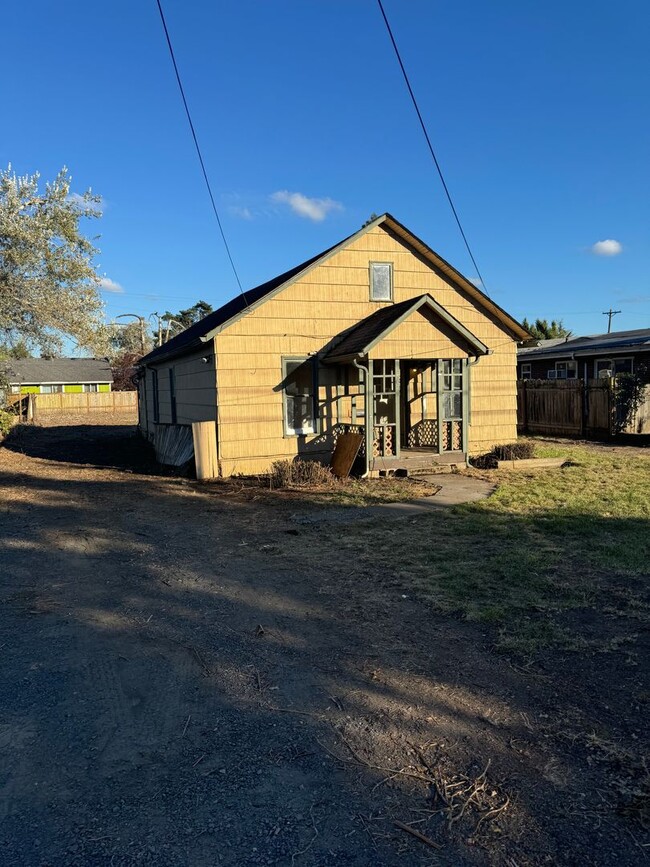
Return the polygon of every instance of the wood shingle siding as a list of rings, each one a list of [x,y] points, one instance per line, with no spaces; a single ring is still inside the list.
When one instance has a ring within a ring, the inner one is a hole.
[[[358,372],[345,357],[327,364],[327,354],[345,334],[375,312],[404,304],[428,294],[439,308],[417,308],[393,325],[367,353],[370,360],[480,359],[466,368],[471,385],[467,450],[476,453],[516,438],[516,341],[525,335],[523,329],[442,260],[432,260],[421,241],[419,252],[395,231],[390,219],[380,218],[363,232],[328,252],[289,273],[291,282],[270,281],[266,296],[261,287],[246,294],[255,302],[246,310],[239,298],[207,317],[202,328],[204,343],[196,348],[202,329],[191,329],[183,340],[153,353],[147,364],[147,398],[148,430],[152,432],[152,366],[158,370],[160,423],[171,422],[168,367],[175,368],[177,424],[209,419],[217,422],[218,455],[221,474],[266,472],[275,459],[302,456],[326,458],[332,451],[331,431],[338,422],[364,424],[352,416],[353,394],[360,391]],[[283,359],[317,359],[319,385],[317,403],[320,428],[316,434],[295,436],[285,434]],[[393,297],[391,302],[370,301],[369,268],[371,262],[392,263]]]

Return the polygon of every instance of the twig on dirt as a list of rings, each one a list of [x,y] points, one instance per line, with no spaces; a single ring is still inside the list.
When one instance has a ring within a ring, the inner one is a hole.
[[[358,816],[362,823],[364,829],[368,835],[373,849],[377,850],[377,845],[372,832],[368,826],[367,822],[363,815],[359,812]]]
[[[387,776],[375,784],[371,790],[371,793],[375,793],[376,789],[388,782],[389,782],[399,776],[401,772],[407,769],[401,769],[403,770]]]
[[[398,828],[413,836],[421,842],[435,849],[441,849],[442,846],[417,830],[402,822],[395,819],[394,825]]]
[[[206,676],[211,676],[211,671],[203,659],[199,652],[194,646],[188,647],[195,657],[200,666],[203,668],[204,674]]]
[[[313,814],[314,804],[310,808],[310,816],[314,833],[307,846],[302,849],[292,853],[291,860],[292,867],[293,867],[296,858],[304,854],[310,850],[319,835],[315,820]]]
[[[189,714],[187,719],[185,723],[181,737],[184,737],[185,735],[191,719],[191,714]]]
[[[193,763],[192,768],[196,767],[205,757],[205,754],[203,754]]]
[[[348,742],[348,741],[339,734],[342,741],[348,749],[355,760],[359,763],[371,769],[381,771],[390,775],[398,776],[400,775],[405,776],[425,782],[435,786],[435,780],[430,777],[405,769],[396,769],[372,764],[368,762],[356,753],[352,746]]]
[[[269,705],[262,705],[260,706],[266,710],[307,716],[320,720],[325,720],[328,718],[321,714],[290,708],[286,708]]]
[[[510,803],[510,799],[508,795],[506,795],[506,799],[503,804],[496,808],[490,810],[481,817],[478,822],[475,829],[474,833],[476,833],[482,824],[489,819],[493,819],[494,818],[501,813],[508,807]]]

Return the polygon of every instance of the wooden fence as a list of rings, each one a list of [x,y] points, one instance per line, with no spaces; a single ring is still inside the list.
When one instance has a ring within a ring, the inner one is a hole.
[[[18,396],[13,400],[22,419],[29,422],[38,422],[39,416],[50,416],[59,414],[72,415],[89,415],[98,413],[109,414],[137,414],[137,391],[127,391],[125,392],[104,392],[33,394]]]
[[[577,380],[520,380],[517,384],[517,425],[520,432],[566,436],[578,436],[600,438],[613,436],[617,411],[613,379],[597,379],[585,381]],[[650,388],[646,387],[645,404],[641,406],[624,433],[646,433],[650,427]]]

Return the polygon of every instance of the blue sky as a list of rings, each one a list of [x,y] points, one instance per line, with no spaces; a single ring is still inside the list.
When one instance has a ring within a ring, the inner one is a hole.
[[[567,2],[383,0],[447,180],[490,295],[516,317],[561,317],[576,334],[606,331],[603,309],[622,309],[614,329],[650,327],[650,51],[650,7],[645,0]],[[476,276],[446,202],[402,80],[375,0],[165,0],[164,6],[184,84],[233,256],[245,289],[278,274],[357,230],[371,213],[389,211],[470,278]],[[70,168],[78,193],[89,186],[105,198],[105,216],[87,230],[101,232],[101,272],[124,291],[104,291],[109,316],[179,309],[202,298],[217,306],[237,291],[210,207],[178,93],[154,0],[90,3],[85,0],[24,0],[3,9],[3,48],[0,59],[3,100],[0,164],[49,178],[64,164]]]

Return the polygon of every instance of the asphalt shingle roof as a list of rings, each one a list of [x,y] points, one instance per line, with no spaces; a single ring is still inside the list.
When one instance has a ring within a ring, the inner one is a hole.
[[[560,340],[540,341],[541,346],[533,346],[521,347],[518,351],[519,357],[552,357],[576,353],[583,354],[595,353],[610,350],[616,350],[645,351],[650,350],[650,328],[570,338],[567,340]]]
[[[91,383],[113,383],[113,377],[110,365],[107,359],[83,358],[55,358],[51,359],[37,358],[29,358],[19,360],[9,359],[2,364],[10,383],[37,384],[47,383],[64,384]]]

